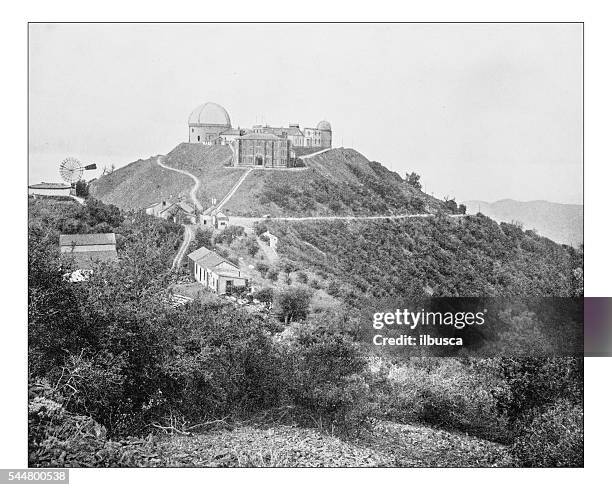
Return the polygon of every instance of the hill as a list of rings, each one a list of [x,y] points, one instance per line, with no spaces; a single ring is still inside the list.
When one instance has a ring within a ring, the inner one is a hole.
[[[389,170],[378,162],[370,161],[355,150],[342,148],[332,150],[305,160],[306,168],[275,170],[254,169],[223,208],[225,212],[235,216],[310,216],[395,214],[434,211],[443,206],[441,202],[406,184],[399,175]],[[160,167],[156,161],[158,156],[132,163],[94,181],[90,187],[91,194],[104,202],[128,209],[143,208],[153,202],[166,198],[188,197],[189,190],[193,184],[189,177]],[[202,182],[197,197],[205,204],[213,197],[220,201],[244,173],[245,169],[224,166],[231,160],[231,149],[226,146],[209,146],[181,143],[163,158],[165,165],[190,172]]]
[[[541,200],[524,202],[507,199],[490,203],[483,201],[465,201],[468,213],[472,214],[480,212],[499,222],[503,221],[520,223],[527,229],[534,229],[541,235],[549,238],[557,242],[577,246],[583,243],[583,205],[555,203]]]
[[[498,224],[483,214],[456,219],[440,216],[428,218],[351,222],[268,221],[267,226],[279,239],[279,253],[283,259],[295,263],[297,268],[317,275],[314,284],[325,285],[329,293],[347,301],[372,297],[409,297],[425,293],[435,296],[573,296],[582,294],[581,276],[582,254],[578,250],[558,244],[531,231],[524,232],[519,227],[506,223]]]
[[[166,199],[189,198],[189,192],[194,182],[187,176],[163,168],[157,164],[158,155],[145,160],[138,160],[118,169],[111,174],[103,176],[91,183],[90,192],[92,196],[108,204],[113,204],[124,209],[142,209],[153,203]],[[202,183],[197,196],[204,203],[209,203],[212,197],[220,199],[228,192],[244,170],[225,167],[232,155],[228,146],[206,146],[197,144],[181,143],[162,158],[164,163],[171,167],[188,171],[197,177]]]

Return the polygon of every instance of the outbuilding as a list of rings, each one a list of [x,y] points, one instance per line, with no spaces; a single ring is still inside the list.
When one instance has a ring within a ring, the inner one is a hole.
[[[225,259],[215,252],[205,247],[201,247],[188,255],[188,260],[189,268],[195,279],[197,281],[218,294],[230,294],[235,287],[248,287],[248,279],[243,277],[239,267]]]

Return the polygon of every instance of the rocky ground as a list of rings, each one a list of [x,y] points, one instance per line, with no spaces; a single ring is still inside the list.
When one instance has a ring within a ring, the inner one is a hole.
[[[345,441],[320,432],[316,430],[284,426],[261,428],[249,426],[228,430],[222,430],[191,436],[170,436],[159,441],[156,445],[156,458],[149,463],[156,466],[187,467],[381,467],[385,466],[416,467],[480,467],[512,466],[512,462],[504,446],[468,436],[416,425],[408,425],[385,422],[378,422],[371,432],[357,440]]]

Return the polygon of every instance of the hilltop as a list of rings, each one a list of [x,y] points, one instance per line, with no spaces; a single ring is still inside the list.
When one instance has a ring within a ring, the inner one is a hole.
[[[477,201],[468,201],[464,203],[469,214],[480,212],[499,222],[503,221],[521,223],[525,229],[534,229],[540,234],[560,243],[577,246],[583,243],[583,205],[555,203],[542,200],[523,202],[510,199],[505,199],[493,202]]]
[[[304,160],[306,167],[280,170],[254,169],[223,208],[225,212],[235,216],[317,216],[391,214],[433,212],[442,206],[441,202],[415,188],[406,185],[402,178],[379,163],[372,161],[353,149],[338,148]],[[90,191],[93,197],[125,209],[144,208],[155,201],[188,196],[192,183],[188,177],[162,168],[156,162],[158,157],[133,162],[91,183]],[[220,201],[245,172],[244,168],[226,167],[232,156],[230,147],[222,145],[206,146],[198,144],[181,143],[163,158],[166,165],[190,172],[202,181],[197,197],[204,203],[209,203],[213,197]]]

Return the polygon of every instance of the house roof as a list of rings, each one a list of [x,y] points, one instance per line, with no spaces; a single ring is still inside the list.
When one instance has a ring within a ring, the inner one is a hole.
[[[192,215],[195,211],[195,210],[190,204],[184,201],[178,201],[180,202],[175,202],[171,204],[167,207],[161,211],[161,213],[165,213],[173,209],[173,208],[177,208],[181,209],[187,213]]]
[[[236,266],[215,252],[204,247],[201,247],[188,255],[189,258],[202,267],[214,270],[222,275],[232,275],[228,271],[224,271],[218,268],[221,264],[225,263],[238,270]]]
[[[115,233],[96,233],[92,234],[64,234],[60,235],[59,242],[60,246],[68,246],[99,245],[110,245],[108,244],[116,245],[116,238]]]
[[[38,184],[29,185],[28,188],[33,189],[55,189],[53,190],[62,189],[71,189],[71,185],[70,184],[58,183],[47,183],[43,182]]]
[[[213,252],[209,249],[205,247],[200,247],[194,251],[187,255],[189,256],[187,257],[195,261]]]

